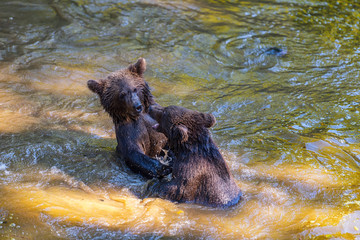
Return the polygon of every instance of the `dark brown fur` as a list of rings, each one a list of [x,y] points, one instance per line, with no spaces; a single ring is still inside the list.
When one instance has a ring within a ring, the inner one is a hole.
[[[175,153],[175,159],[173,163],[172,179],[168,182],[161,183],[156,192],[162,197],[179,202],[189,202],[212,206],[230,206],[235,204],[241,199],[241,192],[234,180],[224,159],[212,139],[208,128],[212,127],[215,123],[215,117],[211,114],[202,113],[177,106],[171,106],[164,108],[157,106],[151,106],[149,114],[160,123],[158,130],[168,136],[170,148]]]
[[[112,73],[105,78],[98,81],[93,80],[89,80],[87,84],[90,90],[98,94],[102,105],[112,118],[115,125],[116,136],[118,144],[116,149],[119,156],[123,158],[128,166],[134,171],[140,173],[147,178],[162,177],[170,172],[170,167],[164,165],[157,160],[153,158],[160,153],[161,149],[166,145],[167,139],[164,134],[154,131],[152,120],[147,113],[150,105],[156,104],[150,91],[148,84],[144,81],[143,74],[146,69],[146,63],[145,59],[141,58],[134,64],[132,64],[127,68]]]

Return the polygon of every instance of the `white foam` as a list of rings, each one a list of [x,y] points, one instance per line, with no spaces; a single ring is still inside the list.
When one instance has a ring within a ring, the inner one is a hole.
[[[0,171],[5,170],[6,170],[7,166],[3,163],[0,163]]]

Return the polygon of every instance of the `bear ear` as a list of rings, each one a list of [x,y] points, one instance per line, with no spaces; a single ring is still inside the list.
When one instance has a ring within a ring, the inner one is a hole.
[[[209,128],[215,125],[216,122],[216,118],[210,113],[201,113],[202,117],[204,121],[204,126],[207,128]]]
[[[188,129],[185,125],[181,124],[178,125],[173,127],[171,131],[171,135],[170,138],[180,142],[181,143],[183,143],[187,141],[188,139]]]
[[[93,92],[99,94],[97,95],[101,95],[103,91],[104,85],[103,83],[100,83],[94,80],[88,80],[87,85],[89,89]]]
[[[139,58],[135,64],[131,64],[128,68],[129,71],[137,74],[140,76],[144,75],[143,74],[146,70],[146,60],[143,58]]]

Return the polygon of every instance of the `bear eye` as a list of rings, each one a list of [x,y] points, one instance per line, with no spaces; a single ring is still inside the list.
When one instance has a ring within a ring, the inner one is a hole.
[[[121,92],[119,95],[120,98],[124,98],[126,94],[125,92]]]

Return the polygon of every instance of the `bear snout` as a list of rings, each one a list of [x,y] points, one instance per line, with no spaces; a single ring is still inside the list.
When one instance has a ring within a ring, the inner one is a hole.
[[[157,104],[154,104],[150,106],[149,111],[149,115],[158,122],[162,121],[161,120],[162,113],[164,109],[164,108]]]
[[[137,113],[141,113],[143,109],[142,103],[141,103],[140,99],[136,93],[133,93],[131,98],[133,103],[133,108]]]
[[[137,110],[135,111],[139,113],[142,112],[143,107],[142,106],[141,104],[134,104],[134,109]]]

